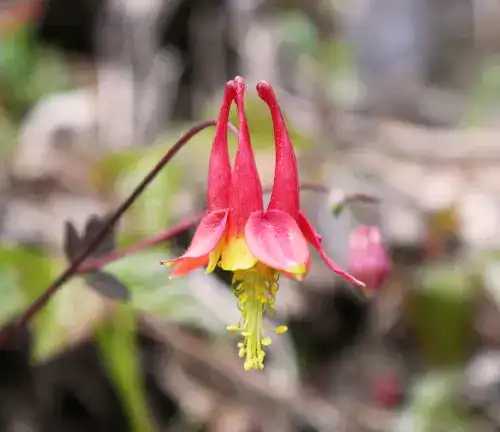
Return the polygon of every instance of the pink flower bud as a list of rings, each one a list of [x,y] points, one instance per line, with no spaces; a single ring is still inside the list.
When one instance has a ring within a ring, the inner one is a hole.
[[[365,291],[372,292],[378,290],[388,277],[391,271],[391,263],[387,252],[383,244],[380,229],[376,226],[359,225],[351,234],[349,241],[348,269],[353,276],[366,284]]]
[[[401,404],[404,400],[405,392],[399,377],[394,371],[389,373],[378,376],[373,384],[372,393],[373,401],[380,406],[387,408],[393,408]]]

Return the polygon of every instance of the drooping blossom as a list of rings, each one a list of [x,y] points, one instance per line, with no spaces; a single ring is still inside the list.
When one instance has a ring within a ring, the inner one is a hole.
[[[263,347],[271,343],[270,338],[265,336],[263,318],[266,311],[274,306],[280,274],[301,280],[308,272],[310,261],[308,242],[314,246],[332,270],[350,282],[362,286],[362,282],[345,272],[328,257],[321,244],[321,238],[300,210],[299,201],[299,182],[295,154],[273,91],[270,85],[262,81],[257,87],[260,96],[270,108],[274,128],[276,152],[276,163],[274,184],[268,209],[263,210],[262,189],[253,153],[244,105],[245,80],[239,77],[227,84],[213,143],[209,167],[207,212],[196,231],[190,246],[183,256],[165,263],[174,267],[172,276],[182,275],[196,268],[207,265],[207,272],[213,271],[216,265],[233,273],[233,290],[238,300],[238,307],[241,312],[240,322],[235,326],[229,326],[228,330],[240,332],[244,340],[239,345],[241,357],[245,357],[245,369],[262,369],[264,357]],[[227,142],[227,124],[230,106],[233,99],[237,105],[239,123],[238,146],[233,168],[231,173]],[[280,326],[273,330],[279,334],[286,331],[286,326]]]

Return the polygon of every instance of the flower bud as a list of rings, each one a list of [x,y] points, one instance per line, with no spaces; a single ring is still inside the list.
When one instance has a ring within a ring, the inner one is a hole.
[[[355,277],[366,284],[365,291],[370,292],[377,291],[389,276],[391,271],[391,263],[387,252],[382,242],[382,238],[380,230],[377,226],[372,226],[360,225],[351,233],[349,241],[348,271]]]
[[[399,377],[395,372],[391,372],[389,373],[383,374],[377,377],[373,385],[372,392],[373,402],[382,407],[389,408],[394,408],[404,402],[405,392]]]

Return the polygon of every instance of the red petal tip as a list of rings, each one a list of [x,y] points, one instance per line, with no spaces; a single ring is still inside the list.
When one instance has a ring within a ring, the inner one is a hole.
[[[276,99],[273,88],[269,82],[265,81],[259,81],[256,86],[256,89],[258,93],[260,98],[267,102],[272,99],[272,100],[276,100]]]
[[[244,78],[240,76],[236,76],[233,81],[235,85],[240,87],[242,86],[246,86],[246,83]]]
[[[241,95],[243,95],[246,89],[246,83],[244,78],[240,77],[236,77],[233,82],[236,96],[236,98],[240,97],[244,97]]]

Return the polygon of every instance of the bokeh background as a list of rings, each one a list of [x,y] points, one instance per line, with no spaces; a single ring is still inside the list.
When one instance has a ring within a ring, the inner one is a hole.
[[[274,154],[271,121],[253,86],[265,78],[275,87],[297,151],[302,180],[326,184],[333,194],[301,193],[303,206],[320,231],[331,256],[346,267],[349,235],[358,224],[379,225],[393,263],[393,272],[372,298],[365,300],[330,272],[315,255],[310,275],[301,283],[282,280],[275,321],[289,325],[289,332],[273,339],[264,372],[245,372],[235,350],[236,339],[224,329],[238,320],[236,302],[224,274],[206,275],[201,271],[172,282],[159,261],[181,253],[188,246],[193,230],[185,230],[170,241],[104,266],[105,273],[70,280],[56,295],[14,346],[0,347],[0,431],[87,432],[142,431],[271,432],[451,432],[500,430],[500,116],[500,2],[487,0],[1,0],[0,5],[0,322],[5,325],[31,302],[63,271],[73,252],[67,240],[93,226],[119,204],[182,133],[197,121],[216,118],[224,82],[240,74],[249,82],[246,103],[256,158],[264,185],[272,185]],[[208,154],[214,130],[206,130],[193,139],[160,175],[125,216],[104,251],[135,244],[204,208]],[[381,199],[381,205],[353,204],[336,219],[332,213],[332,198],[338,190],[371,194]],[[122,297],[125,287],[131,298],[126,302],[109,297]]]

